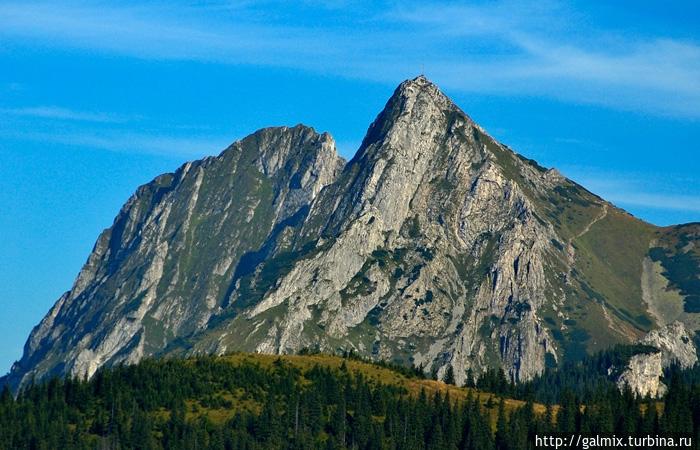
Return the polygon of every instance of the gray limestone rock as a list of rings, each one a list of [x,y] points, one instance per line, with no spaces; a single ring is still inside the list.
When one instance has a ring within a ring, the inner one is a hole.
[[[218,156],[192,162],[139,188],[99,239],[74,284],[30,334],[23,356],[8,375],[12,387],[52,374],[90,376],[102,366],[135,362],[146,356],[185,355],[241,350],[274,353],[295,352],[307,347],[332,352],[352,349],[367,357],[420,366],[443,375],[451,365],[458,384],[490,367],[501,367],[513,381],[528,380],[565,357],[598,348],[598,341],[631,343],[656,326],[641,301],[641,272],[635,265],[647,257],[652,234],[663,232],[635,219],[552,170],[543,168],[493,139],[426,78],[420,77],[401,83],[371,126],[357,154],[347,163],[338,156],[331,137],[304,126],[263,129],[229,147]],[[684,363],[694,362],[689,349],[673,340],[676,329],[649,334],[648,341],[662,350],[658,361],[635,359],[633,373],[651,374],[672,355]],[[608,261],[617,244],[627,255],[614,266]]]
[[[675,363],[684,368],[689,368],[697,364],[697,351],[693,341],[692,336],[681,322],[673,322],[660,329],[654,330],[641,339],[640,343],[658,349],[654,352],[638,354],[633,356],[625,369],[620,375],[617,381],[617,385],[621,389],[628,387],[636,394],[643,397],[649,395],[656,397],[662,396],[666,391],[666,387],[661,380],[664,369]]]

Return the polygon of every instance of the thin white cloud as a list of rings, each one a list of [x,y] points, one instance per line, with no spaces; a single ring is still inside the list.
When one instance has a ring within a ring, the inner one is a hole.
[[[601,30],[579,30],[569,23],[573,12],[556,3],[545,2],[526,5],[509,2],[491,2],[469,6],[433,2],[355,7],[353,2],[306,2],[306,8],[322,4],[329,20],[322,23],[290,19],[278,2],[236,2],[210,2],[204,9],[176,3],[116,6],[85,3],[7,3],[0,5],[0,36],[44,45],[65,46],[123,54],[141,58],[199,60],[227,63],[278,66],[393,83],[423,70],[444,87],[452,90],[510,95],[545,96],[571,102],[588,103],[654,114],[700,119],[700,46],[695,42],[675,40],[662,36],[616,36]],[[337,6],[344,5],[342,18],[337,17]]]
[[[586,141],[581,139],[565,137],[558,137],[553,139],[554,142],[559,143],[565,144],[580,145],[585,145],[590,148],[591,144],[589,141]]]
[[[231,138],[216,138],[212,137],[194,138],[184,138],[161,134],[155,134],[107,131],[88,131],[59,133],[32,131],[0,131],[0,137],[6,139],[30,141],[42,143],[49,143],[81,148],[105,150],[115,152],[150,154],[181,158],[200,158],[220,152],[231,143]]]
[[[121,123],[130,120],[126,117],[112,113],[94,112],[78,111],[71,109],[55,106],[31,106],[33,107],[10,108],[4,108],[0,109],[0,114],[4,114],[33,117],[44,119],[79,121],[103,123]]]
[[[593,192],[610,201],[623,207],[639,207],[667,211],[681,211],[695,213],[700,213],[700,194],[691,184],[688,190],[681,192],[668,183],[665,178],[655,178],[648,174],[637,174],[606,170],[588,167],[570,167],[562,169],[562,172]]]
[[[645,38],[613,37],[603,32],[586,34],[585,39],[568,37],[577,35],[563,19],[568,13],[546,3],[525,6],[500,1],[490,8],[479,6],[444,6],[440,8],[429,5],[397,10],[391,17],[395,20],[409,22],[430,30],[437,40],[441,38],[454,42],[469,43],[471,38],[485,38],[493,41],[491,46],[501,49],[489,57],[469,58],[465,61],[439,68],[448,85],[458,89],[463,80],[477,80],[471,89],[512,94],[543,95],[577,102],[599,104],[631,110],[640,110],[657,114],[700,117],[700,46],[696,43],[660,37]],[[546,33],[537,30],[547,29]]]
[[[289,60],[305,52],[310,55],[322,51],[325,46],[319,46],[319,41],[311,36],[303,36],[291,28],[262,26],[246,22],[223,23],[197,21],[197,11],[184,7],[180,10],[143,6],[129,6],[115,7],[106,5],[25,3],[8,3],[0,5],[0,35],[36,40],[51,45],[59,45],[121,53],[142,58],[210,60],[232,63],[272,62],[286,52],[292,53]],[[276,50],[273,55],[265,56],[268,51]],[[285,59],[279,59],[279,63],[285,64]]]
[[[673,210],[700,213],[700,196],[676,195],[669,195],[638,192],[619,192],[609,194],[612,201],[625,205],[631,205],[662,210]]]

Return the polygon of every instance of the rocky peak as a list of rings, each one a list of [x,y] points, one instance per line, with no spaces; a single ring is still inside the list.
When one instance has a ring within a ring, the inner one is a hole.
[[[451,364],[460,383],[470,367],[477,371],[485,364],[501,362],[513,380],[527,380],[543,370],[545,353],[553,353],[547,332],[538,323],[537,309],[543,302],[544,273],[541,258],[552,237],[531,215],[530,202],[514,180],[504,171],[495,152],[514,155],[487,136],[450,99],[424,77],[402,82],[372,125],[358,154],[350,161],[338,179],[313,202],[304,230],[307,242],[322,235],[328,248],[323,254],[292,269],[288,275],[277,280],[277,288],[252,309],[248,317],[253,320],[284,304],[288,312],[280,322],[286,324],[264,339],[255,350],[269,352],[290,352],[307,345],[303,331],[313,311],[324,311],[320,323],[332,339],[343,341],[352,329],[366,323],[370,310],[379,318],[363,340],[375,339],[355,349],[365,351],[373,344],[378,355],[391,352],[384,342],[403,341],[399,351],[407,353],[411,340],[433,335],[437,342],[411,355],[416,364],[432,365],[442,373]],[[520,164],[515,158],[509,167]],[[380,263],[375,255],[385,255]]]
[[[661,381],[661,377],[664,367],[662,363],[662,355],[659,351],[634,355],[630,359],[625,370],[620,375],[617,381],[618,388],[621,390],[628,388],[636,395],[642,397],[650,396],[654,398],[663,396],[667,391],[667,386]]]
[[[463,119],[471,123],[471,119],[448,98],[437,86],[422,75],[416,78],[405,81],[399,85],[390,98],[382,111],[370,126],[356,157],[361,159],[367,149],[386,139],[392,130],[395,135],[405,135],[410,128],[419,127],[424,139],[429,138],[432,131],[437,131],[434,127],[442,116],[453,114],[458,114]]]
[[[303,125],[263,129],[233,144],[218,156],[187,163],[174,173],[162,175],[140,188],[126,203],[110,228],[103,232],[70,291],[65,293],[29,337],[22,360],[15,366],[10,382],[18,386],[32,373],[43,375],[58,370],[77,376],[90,376],[102,365],[138,361],[141,357],[162,351],[172,338],[185,336],[206,327],[207,322],[225,306],[231,290],[229,282],[242,256],[258,249],[285,228],[284,224],[303,219],[310,203],[325,186],[334,182],[345,162],[337,155],[332,138]],[[54,365],[60,354],[66,363]]]
[[[242,149],[250,147],[256,150],[255,164],[261,173],[274,180],[274,207],[276,214],[275,224],[289,218],[301,208],[310,204],[322,188],[330,184],[335,180],[345,164],[345,160],[337,154],[334,139],[327,133],[317,133],[313,128],[300,124],[293,127],[275,127],[262,129],[233,145]]]
[[[134,362],[144,357],[228,352],[236,350],[282,353],[313,347],[330,352],[353,349],[366,356],[425,367],[442,375],[450,366],[458,383],[488,367],[500,367],[515,381],[526,380],[542,372],[546,363],[596,347],[596,342],[629,343],[654,327],[635,295],[641,283],[635,263],[646,257],[654,229],[608,206],[573,182],[518,155],[489,136],[432,83],[422,76],[401,83],[370,127],[357,155],[347,164],[337,155],[332,137],[305,126],[265,128],[232,145],[218,156],[193,162],[138,189],[97,243],[71,291],[62,296],[29,337],[23,358],[13,369],[9,379],[12,386],[51,374],[92,375],[99,367]],[[682,343],[665,342],[680,332],[672,330],[650,337],[659,348],[684,348]],[[657,361],[638,361],[639,370],[647,374],[663,363],[661,349]]]
[[[373,223],[384,232],[397,232],[409,214],[411,201],[420,187],[436,177],[464,177],[450,172],[457,170],[470,170],[465,166],[484,159],[483,150],[475,141],[473,130],[475,125],[440,89],[424,77],[424,75],[401,83],[370,127],[358,152],[345,168],[346,176],[340,178],[332,201],[319,201],[316,206],[325,205],[315,211],[333,208],[335,212],[325,228],[327,233],[336,234],[361,215],[370,214],[380,220]],[[340,199],[336,194],[340,191],[344,192]]]
[[[331,162],[329,169],[337,169],[337,164],[333,160],[343,160],[337,154],[333,138],[327,133],[318,133],[312,128],[301,124],[291,127],[273,127],[261,129],[233,145],[244,146],[252,146],[258,149],[258,157],[257,164],[262,173],[269,177],[273,177],[278,171],[289,165],[301,165],[307,162],[322,163]],[[317,167],[318,170],[324,167]]]

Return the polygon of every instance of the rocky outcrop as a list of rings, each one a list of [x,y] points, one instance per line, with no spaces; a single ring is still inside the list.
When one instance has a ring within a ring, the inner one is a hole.
[[[661,328],[650,332],[640,341],[640,343],[654,347],[660,350],[662,358],[662,365],[665,369],[675,363],[684,368],[689,368],[695,365],[698,361],[697,354],[697,350],[694,344],[693,336],[680,321],[676,321]]]
[[[304,126],[263,129],[234,144],[218,156],[192,162],[139,188],[98,241],[70,291],[63,295],[29,337],[22,357],[8,377],[14,388],[33,378],[52,374],[91,375],[102,366],[134,362],[147,356],[223,353],[235,350],[286,353],[309,347],[331,352],[352,349],[368,357],[421,366],[442,376],[451,366],[458,384],[489,367],[501,367],[513,381],[528,380],[563,358],[596,347],[597,341],[631,343],[655,326],[642,301],[629,298],[642,285],[636,265],[648,255],[643,240],[657,232],[552,170],[545,169],[498,143],[427,79],[420,77],[401,83],[370,127],[357,154],[347,164],[336,154],[332,137]],[[670,338],[674,331],[650,335],[656,346],[690,360]],[[609,263],[614,245],[624,246],[625,258]],[[656,362],[638,360],[639,373],[652,373]]]
[[[627,366],[617,379],[617,384],[620,389],[629,388],[636,394],[643,397],[649,395],[653,397],[659,397],[664,395],[667,388],[661,380],[663,376],[663,371],[674,363],[683,368],[689,368],[697,364],[697,351],[691,335],[681,322],[674,322],[660,329],[653,330],[639,342],[656,350],[632,356]]]
[[[661,376],[663,373],[662,356],[661,352],[648,353],[635,355],[629,360],[627,367],[620,375],[617,382],[618,387],[622,390],[628,388],[637,395],[643,397],[650,396],[654,398],[663,396],[668,388],[661,382]]]

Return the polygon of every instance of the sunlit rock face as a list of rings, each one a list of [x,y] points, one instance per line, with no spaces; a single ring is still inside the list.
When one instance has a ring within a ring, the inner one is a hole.
[[[661,380],[664,369],[676,364],[685,369],[692,367],[697,363],[697,351],[693,341],[692,336],[681,322],[673,322],[660,329],[652,331],[643,338],[640,343],[656,349],[656,351],[635,355],[630,360],[627,366],[618,379],[617,384],[620,389],[629,388],[637,395],[644,397],[648,395],[652,397],[659,397],[664,395],[667,388]]]
[[[662,356],[660,352],[653,353],[634,355],[630,360],[626,369],[618,379],[617,384],[620,389],[629,388],[637,395],[643,397],[649,396],[654,397],[662,396],[666,391],[666,387],[661,381],[660,377],[663,373]]]
[[[23,358],[13,367],[8,379],[13,387],[50,374],[92,375],[102,366],[136,362],[143,357],[245,351],[288,354],[308,347],[331,352],[351,349],[367,357],[420,366],[441,376],[451,366],[458,384],[490,367],[500,367],[515,382],[530,379],[552,365],[611,344],[634,342],[657,326],[641,298],[641,264],[661,230],[635,219],[552,170],[546,170],[494,140],[427,79],[420,77],[401,83],[371,126],[357,154],[348,163],[337,155],[332,137],[302,126],[263,129],[229,147],[218,156],[192,162],[139,188],[99,239],[70,291],[62,296],[28,338]],[[626,252],[620,263],[611,264],[609,254],[617,245]],[[661,333],[657,344],[666,345]]]

